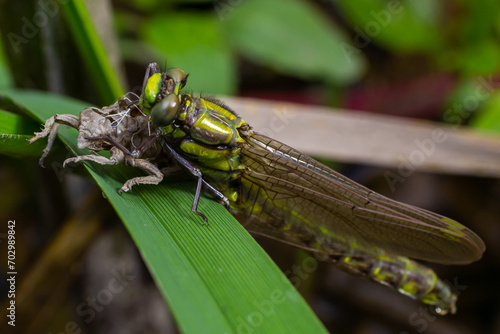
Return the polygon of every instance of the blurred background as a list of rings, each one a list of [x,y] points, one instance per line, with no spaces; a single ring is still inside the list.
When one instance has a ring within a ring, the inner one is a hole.
[[[361,111],[414,119],[423,119],[495,134],[500,128],[500,1],[488,0],[477,3],[459,0],[436,1],[330,0],[234,0],[198,1],[122,0],[108,1],[86,0],[85,4],[111,63],[125,91],[139,92],[148,63],[155,61],[163,68],[180,67],[190,74],[188,88],[197,93],[237,96],[301,103],[305,114],[311,104],[346,109],[356,116]],[[114,333],[177,332],[176,325],[125,229],[94,185],[79,168],[67,173],[39,168],[37,157],[25,159],[2,155],[0,159],[0,221],[14,218],[24,223],[18,230],[17,264],[27,272],[37,264],[42,252],[71,252],[71,260],[50,269],[55,290],[38,290],[26,309],[18,311],[19,319],[30,318],[29,323],[18,324],[20,332],[70,333],[78,328],[83,333]],[[328,330],[334,333],[500,333],[500,291],[497,286],[500,272],[500,184],[497,178],[478,177],[472,173],[459,175],[415,172],[392,192],[383,175],[388,169],[365,164],[339,163],[332,157],[321,161],[360,183],[390,197],[452,217],[477,232],[488,248],[482,260],[467,266],[430,266],[460,291],[457,315],[444,317],[435,316],[427,307],[380,286],[345,274],[329,263],[320,263],[318,269],[302,280],[298,288]],[[61,10],[64,0],[0,1],[0,91],[14,87],[47,91],[76,98],[98,106],[112,104],[113,98],[96,85],[82,53],[82,42],[71,33],[71,24]],[[131,264],[138,276],[132,287],[119,295],[90,321],[75,312],[83,299],[108,280],[102,269],[121,262]],[[307,256],[295,249],[263,238],[257,239],[290,278]],[[78,234],[65,236],[82,238],[61,250],[54,249],[54,235],[64,236],[63,223],[86,212],[93,216],[92,208],[97,209],[95,221]],[[61,145],[49,159],[61,162],[68,153]],[[310,140],[314,142],[314,128],[305,125],[303,130],[311,133]],[[5,242],[6,225],[1,224],[0,239]],[[7,271],[1,262],[2,275]],[[33,132],[40,127],[34,122]]]

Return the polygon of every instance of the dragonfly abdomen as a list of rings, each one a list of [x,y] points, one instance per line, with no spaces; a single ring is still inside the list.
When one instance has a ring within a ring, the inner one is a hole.
[[[340,268],[352,273],[368,277],[372,280],[395,289],[401,293],[430,305],[434,306],[437,313],[444,314],[450,312],[455,314],[456,308],[455,304],[457,298],[449,286],[438,278],[434,271],[408,258],[399,256],[393,257],[382,255],[375,256],[354,250],[350,255],[330,255],[331,260],[335,262]]]

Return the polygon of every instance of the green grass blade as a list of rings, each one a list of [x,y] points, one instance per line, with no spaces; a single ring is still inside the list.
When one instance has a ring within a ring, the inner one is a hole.
[[[201,198],[199,209],[209,218],[210,223],[203,226],[200,218],[192,214],[190,210],[194,196],[195,182],[175,183],[164,182],[158,186],[138,186],[132,192],[119,196],[116,192],[127,178],[139,175],[138,171],[121,166],[101,166],[94,164],[84,164],[126,225],[159,287],[166,298],[182,332],[187,333],[326,333],[325,329],[299,294],[273,262],[241,225],[219,204],[209,198]],[[10,92],[9,95],[22,104],[42,121],[57,112],[77,114],[84,106],[81,102],[46,94],[31,92]],[[76,148],[76,130],[60,127],[59,137],[77,154],[87,154]]]
[[[2,110],[0,110],[0,154],[6,155],[19,158],[21,157],[38,156],[40,155],[40,150],[44,148],[43,143],[35,143],[32,145],[27,145],[27,140],[32,137],[34,131],[38,130],[38,124],[35,124],[34,122],[16,114]]]
[[[68,23],[86,66],[90,72],[94,82],[104,104],[111,104],[123,94],[123,90],[115,73],[107,57],[106,52],[93,25],[83,1],[69,1],[61,7]]]

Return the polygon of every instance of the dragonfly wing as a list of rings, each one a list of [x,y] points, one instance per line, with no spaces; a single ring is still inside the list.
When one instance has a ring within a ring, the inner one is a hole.
[[[246,146],[241,152],[243,165],[248,166],[241,178],[241,201],[245,203],[243,211],[238,213],[248,223],[247,228],[301,247],[330,253],[346,251],[350,248],[357,248],[372,253],[379,252],[446,264],[463,264],[472,262],[480,258],[485,249],[484,243],[476,234],[464,226],[453,220],[426,210],[392,200],[368,189],[288,146],[263,135],[256,133],[246,138]]]

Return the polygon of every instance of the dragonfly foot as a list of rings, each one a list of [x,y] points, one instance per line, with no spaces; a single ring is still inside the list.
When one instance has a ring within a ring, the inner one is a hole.
[[[208,224],[208,220],[206,216],[203,214],[195,210],[192,211],[192,212],[197,215],[201,217],[202,219],[203,217],[203,225]]]

